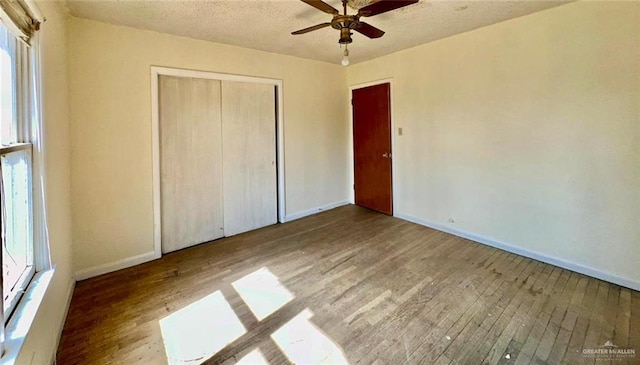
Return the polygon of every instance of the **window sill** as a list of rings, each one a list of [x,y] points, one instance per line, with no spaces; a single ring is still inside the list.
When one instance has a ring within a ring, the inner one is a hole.
[[[53,276],[55,269],[45,271],[36,273],[25,294],[19,303],[6,328],[5,333],[4,353],[1,360],[3,365],[11,365],[15,363],[37,314]]]

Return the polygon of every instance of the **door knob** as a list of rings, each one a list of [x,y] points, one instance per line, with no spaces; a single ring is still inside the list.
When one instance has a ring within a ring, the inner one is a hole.
[[[382,154],[382,157],[387,158],[391,158],[391,153],[388,153],[386,152]]]

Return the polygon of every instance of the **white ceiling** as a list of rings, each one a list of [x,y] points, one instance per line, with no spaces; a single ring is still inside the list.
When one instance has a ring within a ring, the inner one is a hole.
[[[291,36],[292,31],[330,21],[332,17],[298,0],[212,0],[204,1],[182,0],[148,0],[144,1],[118,0],[66,0],[73,16],[198,39],[335,63],[340,63],[341,51],[338,42],[339,32],[331,28],[326,28],[302,35]],[[460,1],[442,0],[438,1],[420,0],[419,3],[362,20],[385,31],[385,35],[378,39],[369,39],[356,32],[353,37],[353,44],[349,45],[351,62],[357,63],[421,44],[560,5],[569,1],[533,1],[529,0],[501,1]],[[329,4],[341,10],[340,0],[325,0]],[[349,13],[356,13],[351,8]]]

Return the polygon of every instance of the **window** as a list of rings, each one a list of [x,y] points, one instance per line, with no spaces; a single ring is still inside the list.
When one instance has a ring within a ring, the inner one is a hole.
[[[12,1],[0,1],[0,179],[1,245],[0,266],[2,270],[0,289],[2,296],[0,312],[0,363],[12,363],[16,360],[52,275],[46,225],[43,156],[39,98],[38,38],[36,34],[43,16],[33,1],[16,0]]]
[[[0,123],[1,135],[0,158],[2,209],[2,278],[3,316],[6,323],[35,272],[34,257],[32,186],[32,148],[29,132],[30,118],[29,105],[32,99],[30,95],[32,91],[30,65],[30,55],[31,49],[21,42],[0,23]]]

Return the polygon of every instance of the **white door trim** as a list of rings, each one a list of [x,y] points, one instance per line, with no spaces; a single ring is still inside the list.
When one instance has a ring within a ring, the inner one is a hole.
[[[284,153],[283,89],[283,81],[278,79],[272,79],[201,71],[151,66],[151,73],[152,143],[152,167],[154,223],[154,250],[155,258],[160,258],[162,254],[161,243],[161,207],[160,184],[160,156],[158,79],[160,75],[195,78],[268,84],[276,86],[277,93],[276,128],[277,176],[278,214],[278,222],[284,223],[286,214],[284,172]]]
[[[349,85],[349,122],[349,149],[350,181],[351,190],[350,191],[350,203],[355,204],[355,194],[354,185],[355,181],[354,176],[354,156],[353,133],[353,105],[351,101],[353,90],[388,83],[390,84],[390,103],[391,125],[391,138],[392,160],[392,198],[393,216],[396,216],[397,212],[397,208],[396,203],[397,199],[396,176],[396,152],[395,136],[396,130],[395,126],[393,90],[394,88],[393,78],[388,78],[362,83]]]

